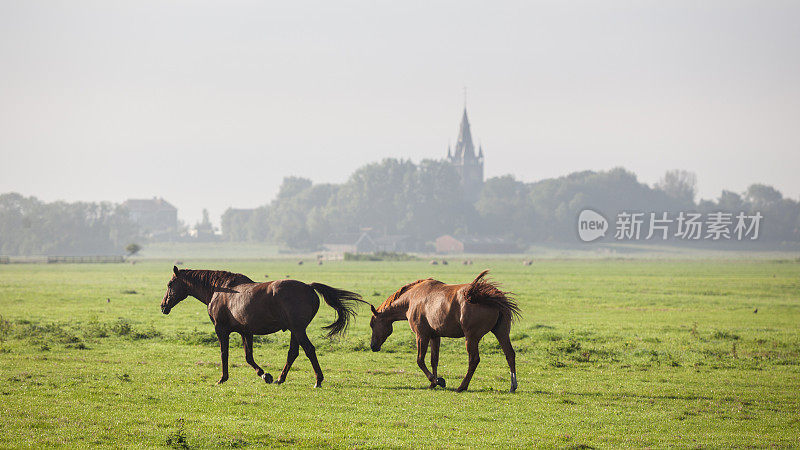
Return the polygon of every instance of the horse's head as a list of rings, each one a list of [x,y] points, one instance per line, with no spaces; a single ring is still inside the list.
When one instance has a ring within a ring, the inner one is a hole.
[[[370,326],[372,329],[372,334],[370,347],[373,352],[379,351],[382,345],[393,332],[393,322],[384,314],[377,311],[374,306],[370,305],[373,314],[370,321]]]
[[[163,314],[168,314],[173,307],[189,295],[189,284],[181,276],[177,267],[173,265],[173,276],[167,285],[167,291],[161,303],[161,310]]]

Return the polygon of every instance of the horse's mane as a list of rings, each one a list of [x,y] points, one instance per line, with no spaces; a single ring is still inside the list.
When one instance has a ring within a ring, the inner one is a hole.
[[[490,271],[487,269],[480,273],[469,286],[465,294],[468,302],[475,303],[479,303],[489,305],[493,305],[501,310],[502,314],[509,318],[512,322],[521,318],[521,312],[511,292],[501,291],[499,283],[489,280],[483,279]]]
[[[255,282],[246,276],[242,274],[219,270],[199,270],[179,269],[180,276],[192,284],[200,285],[213,288],[230,288],[242,284]]]
[[[415,285],[419,283],[424,281],[433,280],[433,278],[429,278],[425,279],[420,279],[402,286],[402,287],[384,301],[377,309],[378,312],[381,312],[392,305],[392,303],[410,288]]]

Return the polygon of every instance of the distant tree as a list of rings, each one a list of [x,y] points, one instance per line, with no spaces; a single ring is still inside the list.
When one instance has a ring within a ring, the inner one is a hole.
[[[771,186],[763,184],[754,184],[749,186],[745,194],[745,199],[755,206],[763,206],[777,203],[781,201],[783,197],[781,193]]]
[[[724,211],[733,212],[741,211],[747,208],[747,205],[740,195],[734,192],[726,190],[723,190],[715,206],[715,209]]]
[[[279,190],[277,197],[280,200],[290,198],[311,187],[313,182],[310,179],[293,176],[284,178]]]
[[[326,184],[312,185],[304,179],[295,179],[291,183],[287,177],[282,188],[284,195],[280,195],[268,206],[267,227],[271,240],[283,243],[295,248],[312,249],[317,247],[330,232],[325,215],[323,211],[337,189],[334,185]],[[304,186],[303,190],[296,190]],[[291,196],[287,192],[293,192]]]
[[[126,252],[128,252],[128,257],[133,256],[139,252],[142,248],[141,246],[135,243],[129,243],[125,248]]]
[[[748,203],[751,213],[758,212],[764,216],[763,232],[762,236],[765,240],[780,241],[800,241],[800,202],[785,197],[774,187],[763,184],[752,184],[745,193],[744,198]]]
[[[473,228],[473,232],[510,237],[530,242],[534,239],[537,233],[542,231],[538,225],[537,215],[530,197],[530,190],[529,186],[509,175],[498,177],[490,178],[485,184],[475,207],[482,220],[479,229]]]
[[[450,233],[465,227],[469,218],[474,216],[474,208],[464,200],[464,194],[461,188],[459,175],[451,164],[442,161],[428,160],[423,160],[409,176],[409,181],[405,184],[403,193],[395,199],[401,203],[397,207],[405,209],[405,215],[397,224],[397,233],[410,236],[414,240],[419,242],[430,241],[443,234]]]
[[[656,184],[656,188],[664,192],[669,196],[680,201],[688,203],[693,203],[696,195],[696,190],[697,178],[694,173],[683,170],[671,170],[666,172],[664,176]]]
[[[195,228],[198,234],[198,235],[203,234],[214,234],[214,229],[213,225],[210,220],[209,214],[207,209],[202,209],[202,221],[196,223]]]
[[[370,228],[391,234],[397,233],[401,223],[407,216],[412,200],[409,196],[414,190],[414,178],[417,167],[410,161],[387,158],[378,163],[371,163],[356,170],[338,191],[336,197],[332,199],[327,215],[333,227],[339,231],[353,231],[362,228]]]
[[[236,210],[232,208],[228,208],[221,216],[221,224],[222,234],[225,240],[232,241],[237,241],[241,242],[245,241],[249,241],[248,224],[253,214],[253,210]]]

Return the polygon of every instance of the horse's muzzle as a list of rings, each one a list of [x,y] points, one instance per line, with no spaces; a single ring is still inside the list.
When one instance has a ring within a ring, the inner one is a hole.
[[[171,308],[170,307],[166,305],[162,305],[161,308],[162,313],[166,315],[169,314]]]
[[[371,345],[371,350],[374,352],[379,352],[381,346],[379,345],[373,345],[375,344]]]

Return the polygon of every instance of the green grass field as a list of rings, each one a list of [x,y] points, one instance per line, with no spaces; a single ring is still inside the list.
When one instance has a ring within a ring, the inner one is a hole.
[[[454,392],[467,367],[463,340],[443,340],[439,374],[447,379],[448,389],[427,390],[428,383],[416,366],[413,335],[402,321],[379,354],[369,351],[369,312],[365,307],[345,338],[327,342],[320,327],[333,321],[334,311],[324,304],[309,330],[326,377],[323,389],[313,389],[314,373],[302,352],[284,385],[265,385],[245,362],[238,335],[232,340],[230,380],[219,387],[219,352],[204,305],[190,297],[165,317],[158,308],[171,272],[171,262],[143,262],[133,265],[0,265],[0,447],[84,446],[133,447],[508,447],[689,447],[800,446],[800,268],[798,261],[541,261],[527,267],[514,260],[476,260],[474,265],[429,266],[426,262],[328,262],[322,266],[281,261],[186,261],[186,267],[224,269],[244,273],[257,280],[289,277],[355,290],[376,305],[404,283],[429,275],[450,283],[470,281],[482,268],[491,268],[494,278],[516,293],[525,317],[511,329],[517,356],[519,391],[510,395],[507,365],[491,333],[481,343],[482,360],[467,393]],[[255,360],[276,377],[285,362],[289,334],[279,333],[258,340]]]

